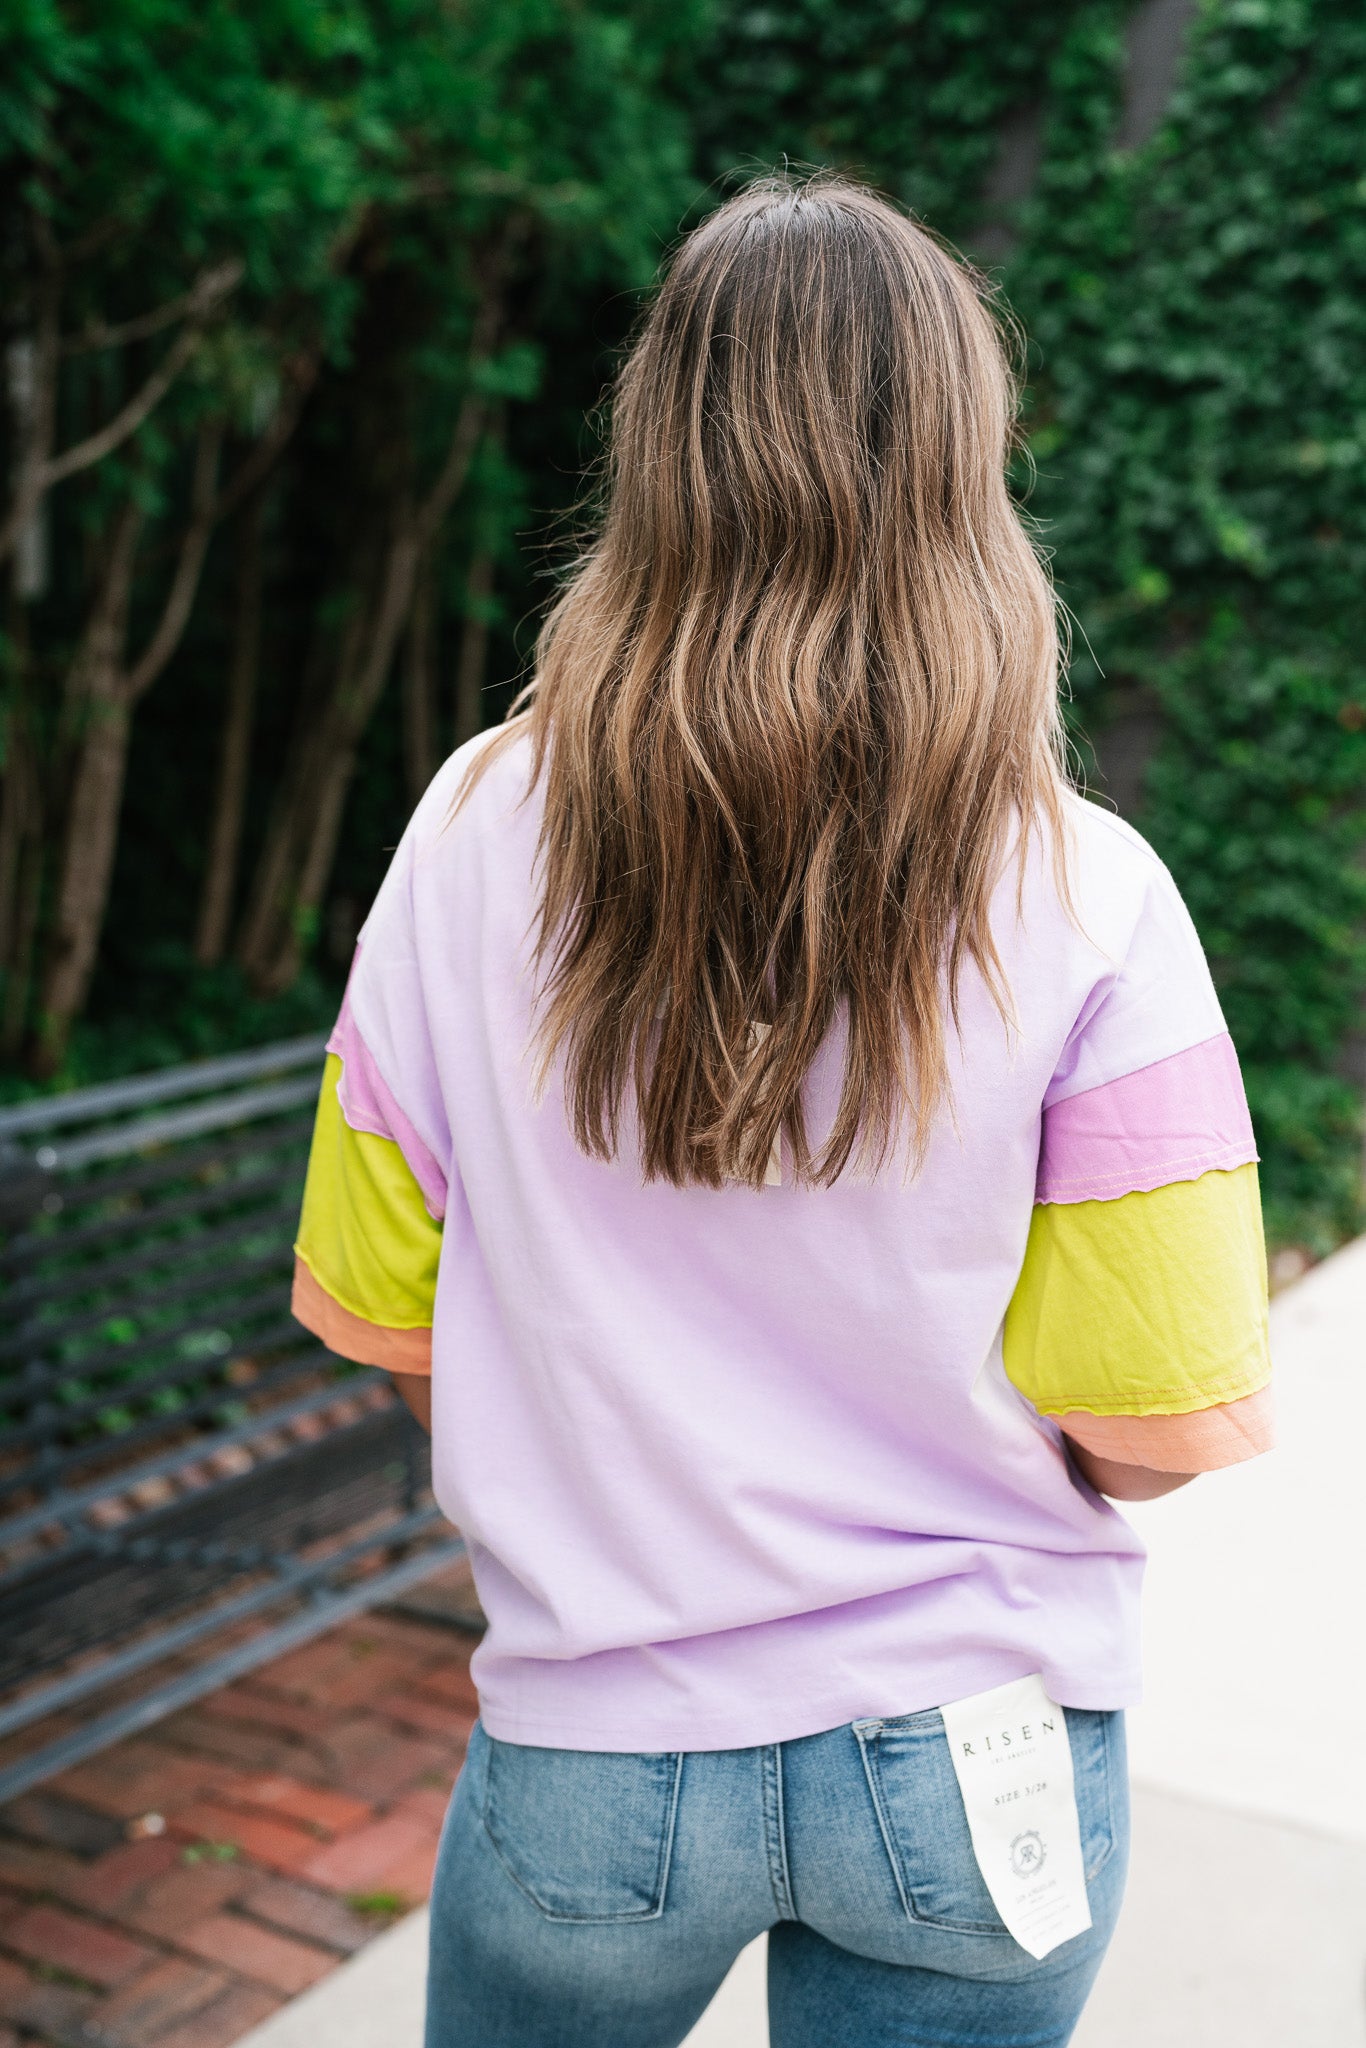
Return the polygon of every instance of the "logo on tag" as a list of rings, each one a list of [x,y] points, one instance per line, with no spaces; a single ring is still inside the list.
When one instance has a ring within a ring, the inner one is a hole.
[[[1064,1712],[1049,1698],[1037,1674],[944,1707],[941,1711],[978,1866],[999,1915],[1013,1938],[1038,1960],[1091,1925],[1069,1742]]]

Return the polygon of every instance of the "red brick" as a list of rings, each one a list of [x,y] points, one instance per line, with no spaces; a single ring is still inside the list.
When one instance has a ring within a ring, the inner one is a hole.
[[[68,1896],[73,1883],[78,1883],[88,1867],[76,1858],[10,1841],[0,1841],[0,1884],[12,1891],[34,1895]]]
[[[179,1863],[181,1850],[168,1836],[160,1836],[126,1843],[73,1872],[64,1889],[67,1898],[113,1916],[123,1902]]]
[[[17,1999],[9,2016],[19,2027],[44,2038],[66,2043],[84,2039],[84,2027],[87,2016],[97,2001],[96,1994],[67,1983],[50,1980],[30,1979],[21,1997]]]
[[[430,1895],[438,1847],[437,1839],[430,1836],[426,1843],[406,1853],[384,1870],[375,1889],[382,1892],[391,1891],[400,1895],[411,1905],[422,1904]]]
[[[423,1692],[465,1709],[473,1716],[478,1714],[478,1695],[466,1663],[453,1661],[425,1674],[419,1684]]]
[[[210,1916],[180,1933],[178,1944],[209,1962],[215,1963],[288,1996],[295,1996],[335,1968],[336,1957],[316,1947],[279,1933],[238,1915],[219,1913]]]
[[[331,1775],[344,1782],[353,1793],[380,1806],[417,1784],[433,1772],[448,1769],[459,1748],[449,1743],[439,1744],[430,1739],[397,1735],[393,1724],[375,1717],[357,1717],[340,1727],[326,1748]]]
[[[386,1716],[404,1727],[451,1741],[464,1741],[467,1737],[469,1722],[463,1720],[451,1705],[425,1697],[417,1691],[403,1692],[395,1691],[381,1696],[374,1702],[373,1711]]]
[[[229,1979],[220,1971],[170,1957],[153,1966],[94,2007],[85,2023],[88,2031],[101,2048],[121,2048],[124,2043],[134,2048],[200,2012],[228,1988]]]
[[[449,1790],[432,1786],[420,1786],[403,1794],[396,1804],[394,1810],[420,1821],[438,1834],[445,1820],[450,1797]]]
[[[199,1703],[202,1716],[296,1735],[303,1741],[327,1737],[335,1730],[339,1716],[328,1708],[292,1699],[274,1697],[245,1685],[227,1687]]]
[[[353,1653],[365,1657],[380,1653],[400,1655],[409,1660],[430,1661],[441,1657],[449,1640],[444,1630],[422,1620],[376,1609],[341,1623],[333,1633],[334,1638],[346,1644]]]
[[[479,1610],[472,1571],[466,1558],[455,1565],[432,1574],[385,1605],[379,1613],[408,1622],[437,1623],[449,1628],[453,1617],[477,1614]]]
[[[206,1801],[183,1810],[174,1817],[173,1826],[177,1834],[193,1841],[230,1844],[264,1867],[288,1875],[299,1874],[319,1848],[317,1837],[285,1821],[233,1809]]]
[[[424,1661],[440,1661],[451,1652],[452,1639],[448,1629],[425,1618],[413,1617],[379,1609],[340,1625],[334,1634],[340,1639],[356,1645],[363,1655],[382,1648]]]
[[[5,1928],[5,1945],[22,1956],[106,1988],[113,1988],[156,1957],[146,1944],[50,1905],[35,1905]]]
[[[333,1683],[341,1677],[350,1675],[358,1661],[337,1631],[333,1632],[304,1645],[258,1670],[254,1675],[254,1689],[258,1692],[315,1701],[321,1705],[331,1704]]]
[[[7,1803],[3,1812],[6,1831],[40,1845],[86,1858],[102,1855],[125,1839],[120,1822],[47,1788],[23,1794]]]
[[[406,1815],[392,1814],[338,1840],[315,1854],[301,1874],[314,1881],[344,1894],[381,1889],[385,1873],[408,1855],[425,1847],[433,1839],[430,1827]]]
[[[31,1982],[28,1972],[9,1958],[0,1955],[0,2015],[9,2016],[15,2012],[18,2003],[27,1991]]]
[[[176,1809],[214,1791],[223,1768],[212,1760],[189,1757],[144,1741],[119,1744],[98,1757],[70,1769],[53,1781],[54,1789],[102,1813],[128,1821],[150,1811],[169,1816]]]
[[[277,1878],[261,1881],[240,1900],[238,1909],[280,1929],[347,1955],[364,1946],[376,1931],[375,1925],[356,1913],[335,1896],[291,1880]]]
[[[218,1999],[192,2018],[157,2038],[155,2048],[229,2048],[278,2009],[282,2001],[254,1985],[238,1984],[232,1986]]]
[[[174,1942],[180,1930],[228,1904],[252,1882],[253,1874],[249,1868],[232,1863],[209,1862],[176,1868],[149,1886],[143,1895],[123,1909],[119,1917],[142,1932]]]
[[[196,1707],[167,1726],[179,1745],[209,1766],[215,1775],[234,1776],[296,1771],[302,1751],[295,1737],[201,1714]],[[205,1790],[218,1790],[216,1783]]]
[[[263,1685],[268,1683],[271,1689],[306,1697],[337,1712],[350,1708],[369,1708],[379,1693],[413,1684],[425,1666],[404,1653],[377,1648],[370,1650],[357,1643],[324,1639],[261,1674]]]
[[[153,1807],[160,1776],[150,1767],[135,1768],[121,1758],[119,1749],[114,1749],[95,1759],[69,1769],[54,1781],[69,1796],[102,1812],[124,1820],[132,1819]]]
[[[286,1775],[273,1774],[244,1779],[219,1793],[220,1799],[235,1806],[264,1809],[310,1829],[318,1829],[332,1836],[356,1828],[372,1817],[372,1805],[331,1789],[311,1786]]]

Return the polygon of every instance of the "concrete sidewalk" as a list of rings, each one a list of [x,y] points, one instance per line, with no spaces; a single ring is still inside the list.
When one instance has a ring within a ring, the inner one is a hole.
[[[1272,1307],[1283,1446],[1275,1457],[1205,1480],[1171,1498],[1133,1511],[1151,1550],[1147,1605],[1147,1704],[1129,1718],[1136,1789],[1133,1870],[1122,1924],[1075,2042],[1077,2048],[1360,2048],[1366,2041],[1366,1764],[1366,1638],[1361,1623],[1360,1447],[1366,1440],[1366,1240],[1357,1241],[1305,1277]],[[420,2048],[426,1915],[417,1913],[247,2038],[241,2048]],[[687,2048],[763,2048],[767,2038],[761,1942],[742,1956]]]

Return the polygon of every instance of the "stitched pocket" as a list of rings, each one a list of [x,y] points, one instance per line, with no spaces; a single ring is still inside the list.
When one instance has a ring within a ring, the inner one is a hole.
[[[607,1753],[532,1747],[489,1739],[482,1820],[494,1848],[510,1877],[547,1917],[557,1920],[597,1922],[647,1920],[662,1913],[666,1893],[682,1764],[682,1754]]]
[[[1009,1938],[978,1867],[940,1713],[934,1710],[902,1717],[854,1724],[884,1844],[905,1910],[914,1922],[963,1933]],[[1084,1866],[1088,1881],[1098,1873],[1113,1850],[1111,1713],[1065,1711],[1072,1752]]]

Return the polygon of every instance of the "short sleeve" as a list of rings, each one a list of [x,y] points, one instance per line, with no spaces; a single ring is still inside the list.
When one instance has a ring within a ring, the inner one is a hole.
[[[434,1299],[442,1232],[397,1141],[351,1124],[342,1105],[343,1061],[333,1052],[328,1053],[315,1125],[295,1255],[293,1313],[330,1349],[349,1359],[406,1373],[429,1373]]]
[[[449,1179],[449,1145],[411,920],[410,885],[414,830],[410,826],[366,922],[336,1027],[329,1040],[296,1248],[294,1314],[330,1348],[353,1360],[407,1373],[430,1373],[432,1321]]]
[[[1163,1470],[1194,1472],[1237,1462],[1269,1447],[1272,1438],[1265,1260],[1253,1133],[1237,1061],[1193,926],[1166,870],[1152,859],[1148,886],[1123,959],[1107,963],[1081,1012],[1044,1098],[1036,1202],[1019,1280],[1004,1323],[1005,1371],[1020,1391],[1078,1442],[1103,1456]]]

